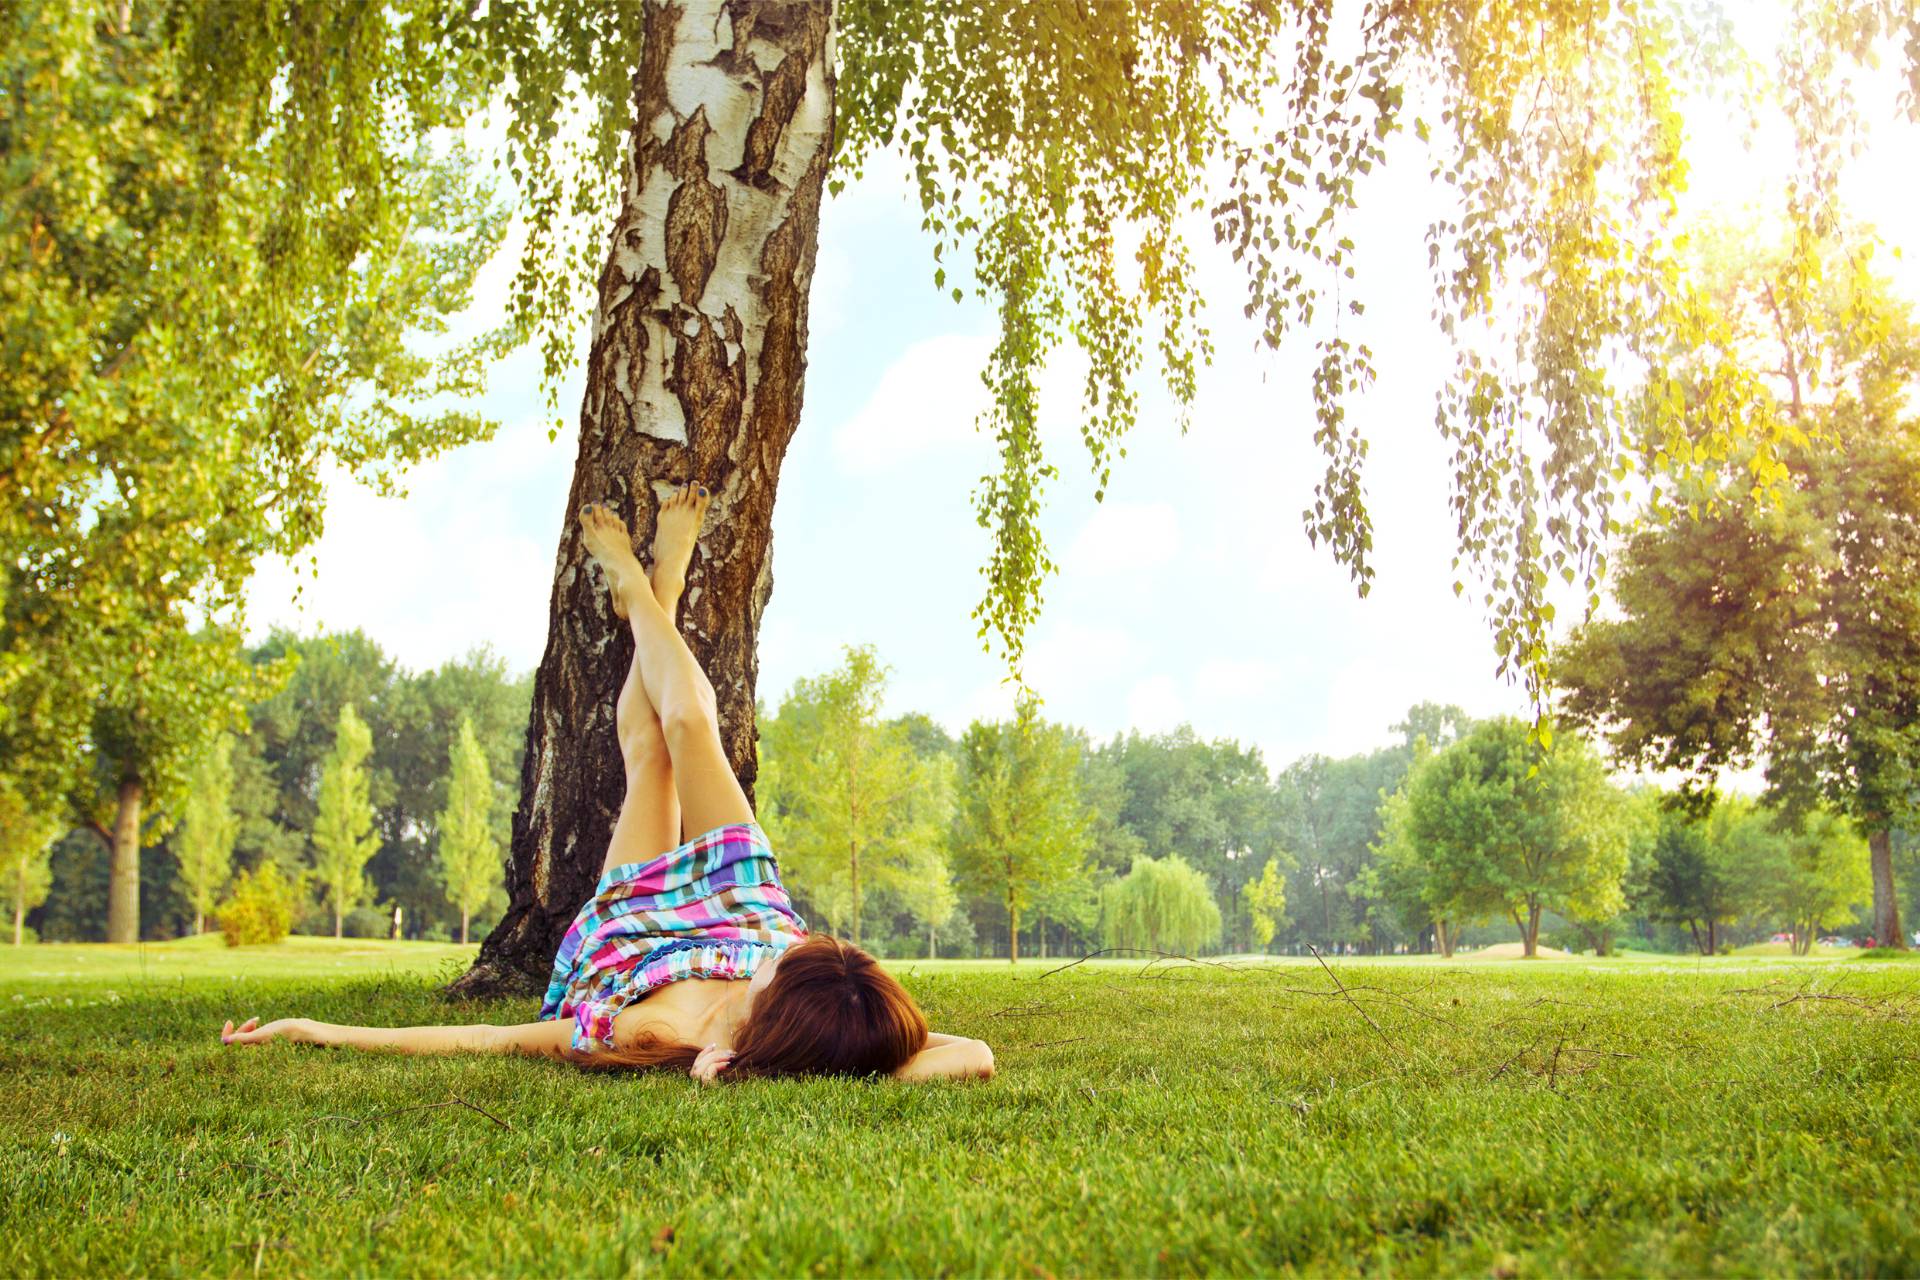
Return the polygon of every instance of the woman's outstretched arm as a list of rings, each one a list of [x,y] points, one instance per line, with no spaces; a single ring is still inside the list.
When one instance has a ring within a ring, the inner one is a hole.
[[[255,1044],[277,1039],[298,1043],[371,1049],[389,1049],[418,1054],[451,1053],[521,1053],[560,1057],[569,1050],[573,1025],[569,1018],[506,1026],[485,1024],[383,1028],[337,1025],[306,1019],[283,1019],[261,1025],[255,1017],[237,1027],[229,1020],[221,1033],[224,1044]]]
[[[894,1073],[895,1078],[906,1081],[941,1079],[991,1078],[995,1070],[994,1058],[990,1047],[983,1041],[930,1032],[925,1047]]]

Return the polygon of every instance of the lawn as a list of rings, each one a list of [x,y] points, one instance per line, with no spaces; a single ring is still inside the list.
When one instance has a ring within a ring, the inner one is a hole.
[[[501,1059],[411,1059],[294,1047],[222,1048],[215,1031],[229,1014],[397,1022],[528,1019],[531,1002],[446,1005],[432,981],[458,963],[460,947],[302,940],[238,955],[200,942],[140,948],[36,947],[0,956],[0,1108],[8,1117],[0,1166],[0,1274],[965,1274],[1414,1273],[1917,1274],[1920,1266],[1920,965],[1746,958],[1617,962],[1333,961],[1346,993],[1313,961],[1237,967],[948,963],[896,965],[939,1029],[983,1037],[995,1045],[1001,1074],[984,1085],[758,1082],[703,1091],[682,1078],[589,1076],[561,1064]]]

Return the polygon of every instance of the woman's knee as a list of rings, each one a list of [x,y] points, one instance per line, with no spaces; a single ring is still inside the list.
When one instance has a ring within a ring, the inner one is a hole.
[[[685,744],[718,736],[716,701],[709,687],[689,696],[677,700],[661,712],[660,723],[667,746],[676,751]]]

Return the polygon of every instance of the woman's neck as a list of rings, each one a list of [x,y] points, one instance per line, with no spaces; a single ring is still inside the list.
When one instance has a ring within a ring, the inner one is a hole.
[[[745,1021],[750,1010],[750,993],[746,982],[731,981],[721,984],[726,990],[724,994],[711,1004],[700,1020],[697,1039],[701,1046],[712,1043],[732,1048],[734,1034]]]

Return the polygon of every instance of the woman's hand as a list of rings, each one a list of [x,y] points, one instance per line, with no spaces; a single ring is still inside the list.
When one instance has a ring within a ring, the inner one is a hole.
[[[730,1064],[736,1055],[734,1050],[721,1048],[717,1045],[709,1045],[701,1050],[690,1070],[690,1074],[693,1079],[704,1084],[716,1084],[719,1073]]]
[[[248,1019],[237,1028],[230,1019],[225,1024],[221,1037],[224,1044],[257,1044],[279,1039],[297,1043],[325,1043],[318,1032],[318,1024],[306,1019],[283,1019],[260,1025],[258,1017]]]

